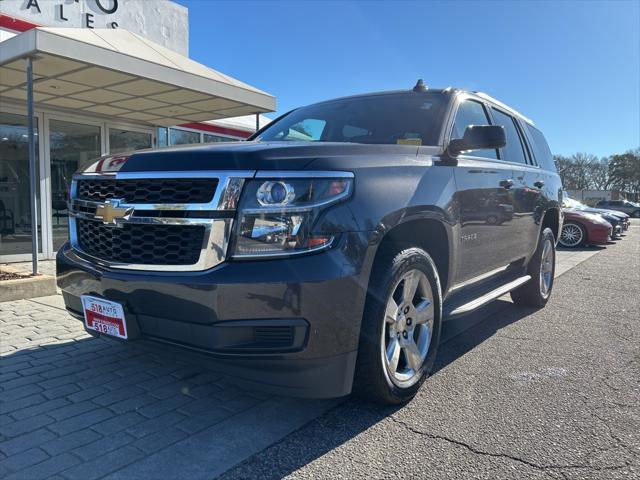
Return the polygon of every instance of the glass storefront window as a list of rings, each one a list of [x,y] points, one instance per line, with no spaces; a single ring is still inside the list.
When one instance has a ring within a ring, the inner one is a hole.
[[[59,249],[68,238],[68,217],[67,204],[69,188],[73,173],[80,168],[84,167],[101,155],[101,128],[97,126],[69,122],[52,119],[49,122],[50,155],[51,167],[52,216],[53,250]]]
[[[168,144],[168,129],[165,127],[158,127],[157,130],[157,139],[158,147],[166,147]]]
[[[109,153],[112,154],[124,153],[124,152],[150,148],[152,147],[152,136],[150,133],[127,130],[125,129],[109,128]]]
[[[31,254],[31,232],[32,226],[30,204],[30,181],[28,151],[27,116],[8,113],[0,113],[0,256],[8,255]],[[37,171],[38,184],[38,199],[37,203],[38,213],[39,251],[42,251],[39,191],[39,171]],[[38,151],[38,129],[37,118],[35,118],[36,138],[36,155]]]
[[[238,139],[210,134],[206,134],[206,132],[203,136],[204,143],[228,142],[231,141],[238,141]]]
[[[200,143],[200,133],[184,130],[174,128],[170,128],[170,145],[191,144],[195,144]]]

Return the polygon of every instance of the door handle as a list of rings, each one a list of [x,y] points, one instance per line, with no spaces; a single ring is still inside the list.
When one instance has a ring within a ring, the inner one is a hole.
[[[499,185],[504,188],[507,189],[511,188],[512,187],[514,182],[513,181],[512,179],[507,179],[499,182]]]
[[[544,181],[540,180],[537,181],[533,183],[534,186],[540,189],[544,187],[545,183]]]

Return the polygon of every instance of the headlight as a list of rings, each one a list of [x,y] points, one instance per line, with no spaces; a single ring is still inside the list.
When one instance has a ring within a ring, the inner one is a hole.
[[[290,255],[320,250],[329,247],[334,239],[333,235],[311,235],[312,228],[320,213],[330,206],[347,198],[351,195],[353,187],[353,177],[352,173],[332,172],[309,173],[309,178],[280,176],[268,179],[263,173],[261,178],[257,178],[246,183],[241,197],[237,225],[235,232],[233,258]]]

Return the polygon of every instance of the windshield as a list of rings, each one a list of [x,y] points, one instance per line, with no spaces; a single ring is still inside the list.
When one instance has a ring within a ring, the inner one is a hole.
[[[300,108],[291,112],[283,118],[266,128],[255,140],[266,141],[349,142],[371,144],[431,145],[437,145],[444,111],[446,104],[446,97],[440,93],[411,93],[377,95],[350,98],[322,103]]]

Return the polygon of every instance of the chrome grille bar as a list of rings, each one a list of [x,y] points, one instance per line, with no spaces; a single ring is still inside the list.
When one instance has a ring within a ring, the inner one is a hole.
[[[254,176],[254,171],[189,171],[185,172],[130,172],[101,174],[89,173],[73,175],[69,207],[69,215],[70,241],[73,248],[79,255],[94,263],[110,268],[144,271],[202,271],[213,267],[225,261],[233,224],[233,218],[198,218],[172,217],[169,212],[201,211],[220,212],[235,212],[245,180]],[[205,232],[198,260],[194,265],[169,265],[114,262],[107,258],[98,258],[83,251],[78,238],[76,218],[97,221],[102,221],[101,217],[96,217],[96,209],[106,203],[77,199],[78,181],[86,179],[102,180],[174,179],[176,178],[209,178],[218,180],[217,187],[211,201],[206,203],[119,203],[118,208],[138,210],[139,214],[115,219],[113,228],[129,223],[153,225],[162,225],[205,226]],[[144,216],[145,211],[158,211],[167,212],[160,216]]]

